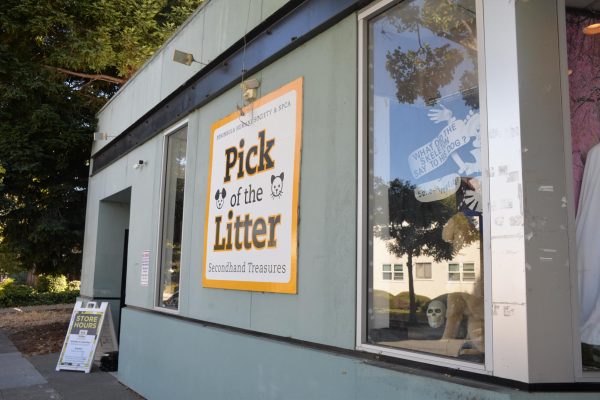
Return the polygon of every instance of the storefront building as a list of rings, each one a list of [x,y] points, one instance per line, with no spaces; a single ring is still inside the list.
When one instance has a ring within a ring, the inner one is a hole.
[[[600,37],[591,24],[600,21],[600,1],[584,0],[311,0],[209,0],[189,20],[101,110],[91,161],[81,292],[83,298],[109,301],[120,333],[119,380],[149,399],[174,399],[453,399],[598,398],[600,391],[600,258],[600,247],[594,244],[600,229],[599,169],[600,115]]]

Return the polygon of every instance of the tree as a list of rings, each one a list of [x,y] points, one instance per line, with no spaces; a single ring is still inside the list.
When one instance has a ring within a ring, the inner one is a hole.
[[[418,49],[404,49],[400,46],[386,54],[386,68],[395,82],[399,101],[403,103],[413,103],[419,98],[429,104],[440,97],[440,89],[452,82],[461,63],[467,58],[473,65],[477,66],[477,50],[475,0],[424,0],[421,5],[407,3],[386,14],[390,26],[400,33],[412,32],[417,35]],[[478,95],[471,90],[477,86],[477,74],[468,68],[461,71],[460,84],[464,101],[470,107],[479,108]],[[424,43],[421,38],[423,29],[438,37],[446,39],[446,43],[433,46],[429,43]]]
[[[0,251],[7,262],[16,261],[25,268],[47,273],[67,273],[78,275],[81,263],[90,146],[95,125],[95,113],[190,14],[202,0],[142,0],[134,2],[123,0],[4,0],[0,6]]]
[[[373,213],[373,232],[375,236],[387,242],[387,250],[397,257],[407,256],[407,269],[409,285],[409,323],[413,324],[417,322],[413,270],[413,262],[415,258],[423,255],[432,257],[437,262],[451,259],[457,254],[461,247],[443,240],[442,232],[447,222],[456,214],[458,209],[455,197],[449,197],[443,200],[434,202],[420,202],[414,195],[415,186],[396,178],[388,184],[384,183],[381,179],[375,178],[373,186],[374,204],[380,205]],[[459,227],[464,231],[463,246],[468,244],[479,238],[479,232],[471,223]],[[385,209],[381,208],[385,204],[389,205]]]

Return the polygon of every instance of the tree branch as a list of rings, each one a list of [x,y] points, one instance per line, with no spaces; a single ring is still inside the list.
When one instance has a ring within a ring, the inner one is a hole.
[[[91,81],[99,80],[112,83],[121,85],[125,83],[126,79],[111,76],[103,74],[90,74],[77,72],[57,67],[45,66],[45,68],[52,70],[69,75],[73,76],[93,80]]]

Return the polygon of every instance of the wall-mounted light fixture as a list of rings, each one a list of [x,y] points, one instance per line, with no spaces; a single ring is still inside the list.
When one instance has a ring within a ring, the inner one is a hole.
[[[592,35],[599,34],[600,32],[600,23],[595,23],[589,25],[584,28],[583,29],[583,33],[587,35]]]
[[[256,79],[249,79],[242,82],[240,86],[242,91],[242,96],[246,104],[248,104],[256,100],[258,95],[258,89],[260,86],[260,82]]]
[[[208,64],[195,60],[193,54],[177,50],[174,50],[173,61],[189,66],[194,62],[202,65],[204,66]]]
[[[108,138],[113,138],[117,136],[108,135],[108,133],[104,132],[94,132],[93,137],[94,141],[104,140],[108,140]]]

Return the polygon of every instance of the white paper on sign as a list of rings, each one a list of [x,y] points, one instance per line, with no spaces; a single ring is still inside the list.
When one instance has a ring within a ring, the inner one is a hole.
[[[149,250],[145,250],[142,254],[141,270],[140,277],[140,285],[143,286],[148,286],[149,280],[149,262],[150,252]]]
[[[420,184],[415,187],[414,191],[416,199],[421,202],[431,202],[441,200],[450,196],[456,193],[460,186],[461,180],[460,176],[456,173],[452,173],[441,178]]]

